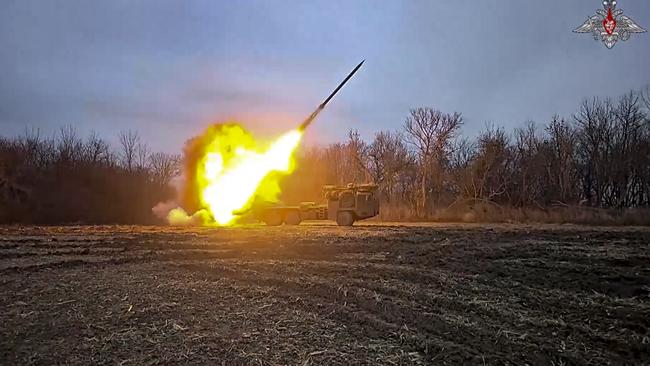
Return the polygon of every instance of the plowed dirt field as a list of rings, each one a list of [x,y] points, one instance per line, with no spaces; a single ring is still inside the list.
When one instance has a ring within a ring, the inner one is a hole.
[[[641,228],[591,228],[572,226],[368,224],[345,228],[319,223],[294,227],[249,226],[223,229],[150,227],[0,227],[0,364],[97,364],[122,365],[173,364],[263,365],[378,364],[572,365],[647,364],[650,358],[650,230]]]

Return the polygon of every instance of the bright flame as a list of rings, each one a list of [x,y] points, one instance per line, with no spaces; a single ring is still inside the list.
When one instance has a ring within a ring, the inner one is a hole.
[[[276,172],[290,173],[294,167],[293,154],[301,139],[303,133],[298,130],[289,131],[273,142],[266,148],[260,148],[251,135],[237,125],[225,125],[213,132],[201,158],[198,163],[197,172],[197,182],[200,194],[200,201],[219,225],[228,225],[233,223],[236,217],[235,212],[243,210],[249,206],[256,195],[268,200],[274,200],[279,192],[279,188],[276,177],[269,173]]]

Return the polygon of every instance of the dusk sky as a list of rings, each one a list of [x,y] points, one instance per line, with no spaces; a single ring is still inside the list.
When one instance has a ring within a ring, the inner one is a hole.
[[[349,129],[357,129],[368,141],[379,129],[400,130],[410,107],[429,106],[448,112],[460,111],[465,118],[463,133],[472,136],[490,122],[511,129],[531,120],[545,123],[554,113],[570,117],[585,96],[613,96],[650,84],[650,33],[635,35],[610,50],[587,34],[571,33],[602,5],[600,1],[449,0],[445,1],[172,1],[4,0],[0,14],[0,135],[17,135],[34,126],[47,136],[70,123],[84,136],[93,130],[114,142],[119,130],[136,129],[154,150],[178,152],[185,140],[201,132],[209,123],[237,120],[258,134],[277,134],[300,123],[363,58],[366,64],[320,116],[307,136],[308,143],[326,143],[344,139]],[[619,6],[643,28],[650,29],[650,0],[618,0]]]

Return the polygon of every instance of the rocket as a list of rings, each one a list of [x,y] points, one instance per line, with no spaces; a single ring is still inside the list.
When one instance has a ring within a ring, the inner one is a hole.
[[[313,121],[317,116],[325,107],[327,104],[349,80],[358,71],[365,61],[365,60],[359,63],[335,89],[316,109],[308,118],[303,121],[299,127],[299,131],[304,131]]]

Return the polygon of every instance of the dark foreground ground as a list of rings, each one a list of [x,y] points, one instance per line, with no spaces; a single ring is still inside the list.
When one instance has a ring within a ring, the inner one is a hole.
[[[150,227],[0,227],[0,364],[103,364],[116,365],[189,364],[311,365],[326,364],[513,364],[567,365],[646,364],[650,361],[650,230],[642,229],[585,228],[569,226],[416,226],[378,225],[341,228],[327,224],[295,227],[251,227],[220,229],[185,229]]]

